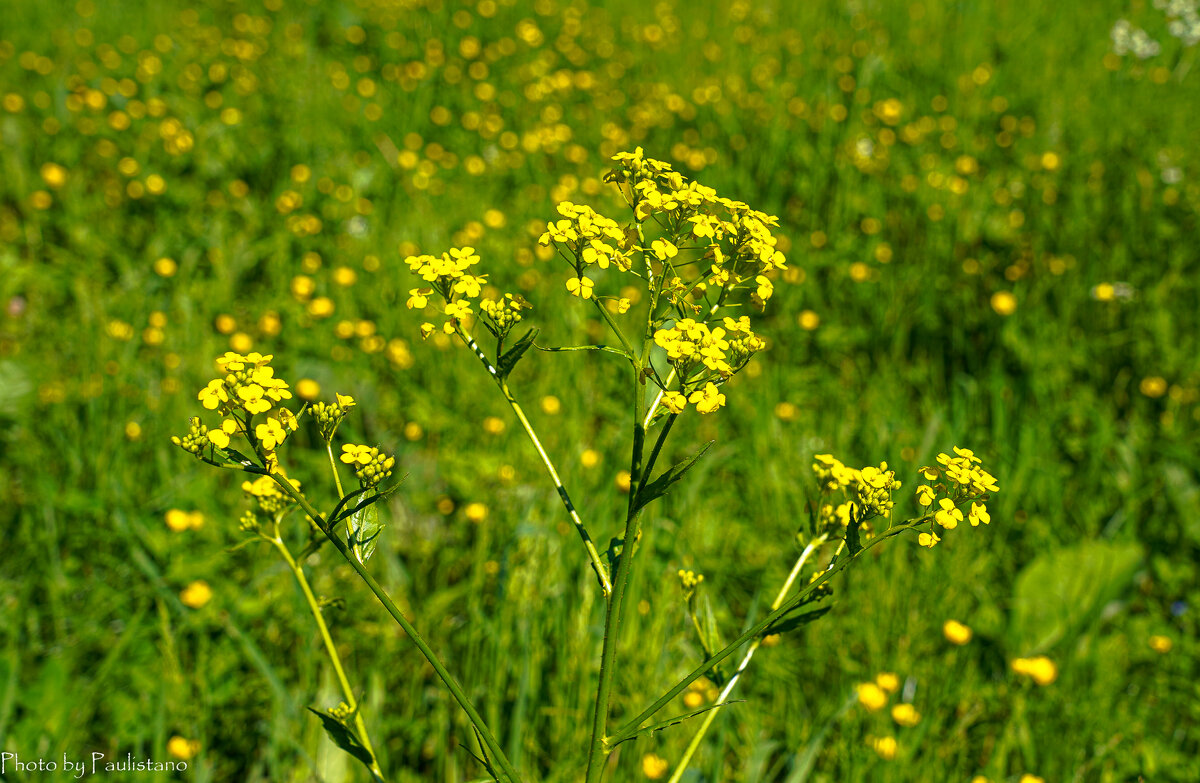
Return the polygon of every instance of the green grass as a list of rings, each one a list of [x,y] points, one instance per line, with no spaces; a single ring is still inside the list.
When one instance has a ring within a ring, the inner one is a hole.
[[[1052,781],[1197,780],[1196,553],[1200,543],[1200,267],[1194,247],[1200,206],[1200,80],[1153,8],[924,2],[911,4],[757,3],[743,6],[539,1],[456,18],[458,3],[289,3],[275,11],[217,3],[102,6],[85,19],[71,3],[10,2],[0,45],[0,96],[21,95],[22,111],[0,110],[0,304],[0,519],[7,534],[0,566],[0,750],[30,758],[166,756],[174,734],[202,743],[185,780],[365,780],[326,739],[305,705],[331,707],[340,699],[301,597],[283,566],[262,547],[238,548],[239,481],[203,469],[174,446],[217,355],[231,347],[221,315],[293,380],[309,378],[360,400],[345,435],[394,450],[405,480],[372,570],[460,677],[530,781],[577,781],[582,767],[603,615],[589,568],[531,447],[469,352],[418,337],[404,255],[474,244],[498,287],[525,293],[547,344],[574,344],[601,333],[591,313],[564,300],[561,269],[534,256],[536,236],[562,198],[617,212],[599,180],[610,154],[638,145],[719,191],[777,215],[801,284],[781,282],[761,329],[772,344],[733,384],[721,415],[680,420],[673,458],[714,437],[718,445],[646,522],[634,587],[614,720],[631,717],[700,659],[674,572],[701,570],[727,639],[764,612],[796,555],[794,538],[815,490],[808,464],[826,450],[855,465],[887,459],[910,488],[917,468],[954,444],[973,447],[1000,478],[990,529],[958,531],[931,553],[903,539],[837,581],[831,614],[761,651],[685,780],[784,781],[856,684],[889,670],[911,685],[922,722],[907,730],[857,707],[838,719],[815,754],[811,781],[1016,780],[1028,772]],[[482,774],[463,749],[470,730],[427,665],[329,550],[311,572],[318,593],[347,600],[332,624],[390,779],[466,781]],[[512,379],[599,543],[615,536],[625,501],[613,482],[629,448],[614,356],[546,353],[526,359]],[[1109,25],[1124,15],[1165,42],[1159,58],[1105,63]],[[690,735],[687,726],[622,746],[612,780],[639,780],[644,753],[676,760]],[[301,432],[288,460],[318,499],[331,500],[314,434]],[[1033,653],[1054,658],[1060,678],[1040,688],[1011,673],[1010,660]],[[104,77],[134,79],[136,96],[108,95],[103,110],[69,108],[80,87],[105,90]],[[291,287],[302,273],[336,306],[331,318],[315,318]],[[112,130],[110,112],[159,98],[164,112]],[[195,139],[186,154],[170,155],[159,124],[174,117]],[[163,522],[171,507],[204,512],[202,529],[172,534]],[[185,608],[178,591],[202,578],[216,594],[202,610]],[[940,633],[946,618],[968,622],[977,637],[955,648]],[[876,106],[893,97],[902,107],[890,147]],[[1098,301],[1092,292],[1101,283],[1129,283],[1132,300]],[[866,737],[896,735],[898,759],[878,759]],[[487,77],[468,74],[468,35],[481,42]],[[126,187],[157,173],[167,190],[132,199]],[[68,170],[62,189],[46,189],[39,170],[50,161]],[[320,232],[299,236],[289,216],[319,216]],[[1015,295],[1017,310],[1004,317],[990,303],[999,291]],[[139,52],[158,56],[162,70],[138,76]],[[342,320],[384,340],[338,337]],[[287,189],[304,198],[288,217],[276,206]],[[473,500],[490,507],[482,525],[462,515]],[[1175,642],[1166,656],[1147,646],[1153,633]],[[165,255],[179,264],[172,278],[152,268]],[[820,315],[815,332],[798,326],[802,309]],[[538,403],[553,393],[564,409],[552,417]],[[351,287],[335,282],[341,265],[357,272]],[[482,427],[489,415],[508,423],[500,434]],[[34,208],[38,189],[52,192],[49,209]],[[117,170],[126,156],[139,164],[134,178]],[[854,157],[869,138],[875,163]]]

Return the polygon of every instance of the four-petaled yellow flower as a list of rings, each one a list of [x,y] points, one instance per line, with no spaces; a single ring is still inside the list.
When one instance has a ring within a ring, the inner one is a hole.
[[[957,508],[953,500],[948,498],[944,498],[939,501],[940,510],[935,513],[935,522],[947,530],[954,529],[960,521],[964,518],[961,510]]]
[[[432,293],[432,289],[428,287],[409,289],[410,296],[406,303],[407,309],[422,309],[427,306],[428,296]]]
[[[590,278],[583,276],[584,277],[571,278],[566,281],[566,287],[570,294],[585,299],[591,299],[594,283]]]
[[[687,400],[684,395],[676,391],[670,391],[664,393],[662,400],[663,405],[673,414],[678,414],[682,413],[686,406]]]
[[[705,414],[714,412],[724,405],[726,400],[726,396],[718,391],[717,387],[710,381],[702,390],[695,391],[688,397],[688,401],[696,405],[697,412]]]
[[[935,495],[935,490],[930,486],[926,485],[922,485],[917,488],[917,501],[921,506],[926,507],[932,505]]]

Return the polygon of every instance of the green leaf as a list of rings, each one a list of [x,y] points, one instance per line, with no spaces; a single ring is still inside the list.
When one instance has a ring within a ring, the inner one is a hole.
[[[676,464],[661,474],[657,478],[640,489],[637,494],[633,509],[635,512],[654,500],[664,495],[672,485],[681,479],[709,449],[715,441],[710,441],[703,446],[690,458]]]
[[[698,605],[698,629],[706,658],[712,657],[713,652],[725,648],[725,643],[720,633],[719,628],[711,602],[706,593],[701,592],[697,597]]]
[[[347,523],[347,544],[358,560],[364,565],[374,552],[380,534],[384,526],[380,524],[379,519],[378,506],[374,503],[369,503],[350,514]]]
[[[321,719],[323,727],[330,738],[337,746],[360,761],[370,770],[373,762],[372,757],[354,731],[340,719],[328,711],[311,707],[306,707]]]
[[[734,700],[711,705],[669,718],[665,720],[640,729],[633,733],[619,738],[611,744],[610,748],[632,739],[653,734],[675,725],[682,723],[691,718],[712,710],[743,702],[745,700]]]
[[[530,328],[523,336],[499,357],[497,367],[498,377],[502,382],[506,379],[516,365],[532,345],[539,331],[537,328]]]
[[[1017,578],[1014,588],[1013,609],[1008,636],[1019,654],[1027,655],[1043,651],[1061,641],[1081,633],[1104,609],[1106,605],[1132,587],[1133,577],[1142,564],[1143,552],[1139,544],[1102,541],[1085,541],[1077,545],[1044,554],[1034,559]]]
[[[763,632],[764,635],[780,634],[792,631],[804,626],[822,617],[830,611],[831,607],[827,606],[810,612],[800,613],[790,613],[783,616]]]

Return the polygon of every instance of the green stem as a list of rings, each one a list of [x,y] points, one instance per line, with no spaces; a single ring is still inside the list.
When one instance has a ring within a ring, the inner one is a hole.
[[[335,483],[338,493],[339,500],[345,497],[345,493],[341,481],[336,461],[332,450],[331,441],[326,440],[326,449]]]
[[[615,321],[608,312],[606,307],[599,301],[593,298],[592,300],[597,309],[619,340],[630,358],[631,362],[635,361],[636,353],[631,343]]]
[[[614,745],[634,734],[642,723],[663,708],[689,685],[729,657],[744,644],[752,640],[798,605],[801,601],[866,552],[889,538],[910,530],[933,518],[931,514],[898,525],[880,533],[869,541],[856,554],[839,559],[817,579],[724,648],[699,665],[656,701],[608,738],[609,746]]]
[[[551,460],[532,425],[510,391],[505,380],[500,378],[495,368],[469,333],[460,324],[457,328],[459,336],[483,364],[495,382],[538,453],[568,514],[583,542],[590,562],[600,584],[603,594],[607,598],[611,595],[612,587],[608,572],[591,537],[579,515]]]
[[[645,485],[645,478],[652,470],[673,417],[660,435],[649,461],[643,470],[642,460],[645,443],[645,427],[642,419],[645,414],[646,400],[640,370],[648,354],[648,338],[634,373],[634,432],[630,472],[630,492],[622,549],[614,579],[613,593],[607,607],[600,671],[595,702],[586,783],[597,783],[601,778],[605,759],[611,746],[606,736],[607,724],[611,703],[612,686],[617,667],[617,648],[632,565],[635,543],[640,532],[641,510],[637,503],[638,491]]]
[[[433,668],[468,717],[490,752],[492,762],[498,764],[505,780],[515,783],[520,783],[520,777],[506,756],[489,728],[457,681],[411,623],[407,620],[384,590],[341,540],[329,530],[323,516],[277,471],[272,471],[269,475],[317,524],[329,540],[365,583],[385,609],[410,638]]]
[[[703,722],[689,743],[677,767],[667,783],[678,783],[707,732],[717,716],[718,710],[713,709],[706,714]],[[810,555],[825,542],[826,536],[822,535],[808,544],[800,555],[771,606],[771,610],[778,609],[787,595]],[[714,706],[724,704],[727,700],[761,644],[761,639],[755,639],[751,644],[737,670],[721,692]]]
[[[380,782],[384,779],[362,715],[318,602],[300,565],[293,556],[276,529],[274,537],[268,539],[276,548],[287,563],[300,587],[317,626],[343,695],[345,703],[354,716],[355,727],[365,749],[371,758],[370,769]]]

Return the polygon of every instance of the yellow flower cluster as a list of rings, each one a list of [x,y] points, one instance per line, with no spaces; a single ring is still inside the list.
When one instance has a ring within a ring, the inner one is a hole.
[[[446,320],[441,329],[448,335],[454,333],[459,322],[473,314],[471,299],[479,298],[488,275],[474,275],[468,271],[481,260],[473,247],[450,248],[439,257],[428,255],[409,256],[405,262],[413,272],[433,285],[411,289],[406,305],[410,309],[426,309],[431,296],[436,293],[441,299]],[[483,302],[491,303],[484,312],[492,321],[488,328],[494,328],[500,309],[507,309],[504,319],[512,319],[508,329],[519,320],[519,311],[530,306],[522,297],[506,294],[498,301],[487,299],[480,302],[480,308],[484,308]],[[421,325],[422,338],[426,338],[438,328],[432,323],[427,322]]]
[[[830,454],[817,454],[812,467],[822,494],[828,495],[840,490],[845,493],[847,500],[837,505],[830,503],[822,504],[818,510],[818,523],[823,529],[832,530],[847,527],[854,519],[863,522],[877,516],[889,516],[894,504],[891,493],[901,487],[901,482],[896,479],[894,471],[889,470],[886,462],[881,463],[879,467],[867,466],[861,469],[849,468]]]
[[[954,529],[965,518],[959,504],[970,501],[971,505],[966,519],[973,526],[990,523],[990,515],[984,502],[990,493],[998,490],[997,479],[980,466],[980,459],[969,449],[954,447],[954,456],[943,453],[938,454],[936,466],[925,466],[920,469],[921,476],[928,481],[938,483],[921,485],[917,489],[916,498],[919,505],[926,508],[936,506],[934,513],[934,523],[946,530]],[[919,534],[919,543],[923,546],[932,548],[941,540],[935,529]]]
[[[363,445],[345,444],[342,448],[343,452],[340,457],[342,462],[353,466],[356,477],[364,489],[370,489],[375,487],[384,479],[391,475],[391,470],[395,463],[395,458],[384,454],[377,448]]]
[[[592,297],[593,281],[583,274],[587,267],[594,266],[602,270],[612,265],[623,271],[631,270],[631,252],[624,232],[617,222],[596,212],[591,207],[564,201],[558,204],[557,209],[562,219],[547,223],[547,230],[538,238],[541,245],[555,244],[564,251],[575,272],[575,277],[567,282],[568,293],[586,299]]]
[[[223,375],[209,382],[197,395],[204,408],[217,411],[222,417],[220,425],[211,429],[204,426],[197,417],[191,419],[188,433],[182,437],[172,437],[173,442],[199,458],[208,446],[220,449],[229,448],[232,436],[244,434],[268,466],[276,465],[275,450],[298,426],[297,416],[286,408],[276,408],[275,404],[292,397],[288,384],[275,376],[270,363],[273,357],[255,352],[245,355],[228,352],[215,361]],[[266,413],[267,418],[251,428],[253,417]]]
[[[695,281],[703,286],[716,286],[724,290],[745,286],[753,288],[752,301],[761,308],[774,290],[768,274],[786,268],[786,260],[770,230],[778,225],[778,218],[753,209],[744,203],[719,196],[713,189],[689,180],[666,163],[646,157],[640,146],[632,153],[621,153],[612,158],[617,167],[605,179],[623,186],[623,195],[632,207],[638,224],[653,218],[670,230],[674,240],[656,240],[648,249],[658,261],[667,262],[683,249],[698,249],[709,263],[707,281]],[[685,248],[680,244],[686,241],[695,242],[694,247]]]
[[[703,574],[698,574],[690,570],[686,570],[680,569],[677,574],[681,584],[685,599],[689,599],[704,580]]]
[[[681,391],[665,391],[662,402],[674,414],[682,413],[688,402],[695,404],[700,413],[713,412],[725,403],[725,395],[718,392],[718,386],[741,369],[753,354],[765,347],[765,342],[751,331],[749,317],[743,316],[737,320],[727,317],[723,319],[724,326],[712,327],[690,318],[678,319],[671,327],[657,330],[654,335],[655,343],[664,350],[680,381]]]
[[[265,515],[273,516],[284,510],[294,502],[291,497],[282,491],[272,477],[264,475],[252,480],[244,480],[241,489],[256,502],[259,510]],[[300,481],[292,479],[287,479],[298,492],[300,488]]]
[[[201,403],[207,410],[219,410],[223,415],[232,407],[241,409],[252,415],[269,411],[275,403],[292,397],[287,383],[275,377],[270,362],[274,356],[253,352],[245,356],[232,352],[228,352],[215,361],[224,377],[214,379],[197,395]]]

